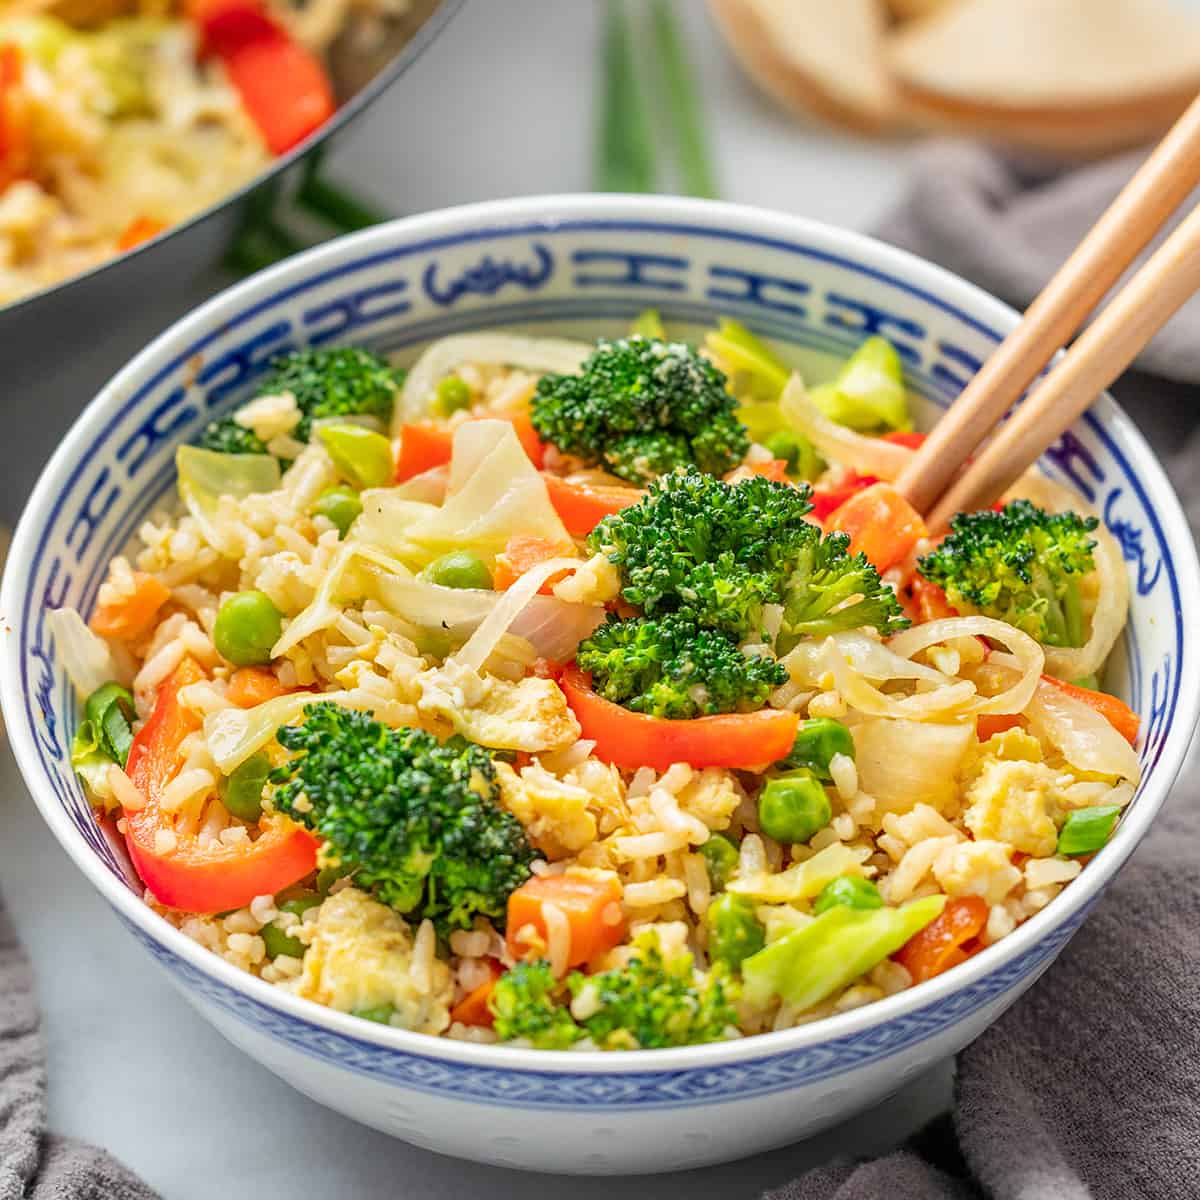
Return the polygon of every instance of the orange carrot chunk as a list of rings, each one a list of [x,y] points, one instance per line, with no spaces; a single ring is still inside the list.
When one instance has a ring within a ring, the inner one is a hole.
[[[927,529],[919,513],[888,483],[875,483],[850,497],[828,516],[826,524],[828,530],[845,532],[850,536],[850,553],[862,552],[879,571],[884,571],[907,557],[920,539],[927,535]]]
[[[977,894],[951,898],[939,916],[907,942],[895,956],[896,960],[908,970],[915,983],[924,982],[963,962],[980,947],[969,944],[980,935],[988,922],[989,908],[985,900]]]
[[[134,588],[132,592],[116,601],[98,606],[93,614],[90,624],[93,631],[103,637],[126,641],[133,641],[147,631],[170,596],[169,589],[154,576],[141,572],[133,572]]]
[[[504,971],[495,959],[487,959],[486,963],[490,976],[465,996],[450,1011],[451,1021],[465,1025],[491,1028],[494,1018],[490,1006],[490,998],[495,986]]]
[[[517,958],[536,958],[545,956],[548,929],[544,908],[551,903],[566,917],[569,928],[568,966],[581,965],[619,944],[625,934],[625,922],[621,907],[622,888],[615,878],[568,875],[533,876],[510,895],[507,912],[507,941],[510,952]]]
[[[531,536],[518,534],[510,537],[505,549],[496,559],[493,575],[493,583],[496,591],[507,590],[524,574],[535,566],[557,557],[576,557],[575,544],[568,542],[558,542]],[[542,594],[550,594],[555,583],[566,575],[566,571],[552,577],[539,589]]]
[[[234,671],[230,678],[225,697],[240,708],[251,708],[284,694],[288,691],[279,681],[273,672],[268,669],[260,667],[243,667]]]

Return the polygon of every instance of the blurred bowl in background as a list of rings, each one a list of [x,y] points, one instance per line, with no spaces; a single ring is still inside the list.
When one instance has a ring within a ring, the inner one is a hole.
[[[268,185],[287,188],[303,169],[300,165],[324,147],[397,80],[445,26],[464,0],[413,0],[406,14],[388,22],[384,38],[370,49],[334,44],[327,58],[339,106],[334,116],[293,150],[273,160],[264,171],[211,206],[150,241],[56,284],[0,308],[0,398],[3,402],[6,436],[0,448],[0,521],[14,523],[44,463],[89,398],[135,352],[164,327],[231,280],[220,267],[243,219],[248,200]]]

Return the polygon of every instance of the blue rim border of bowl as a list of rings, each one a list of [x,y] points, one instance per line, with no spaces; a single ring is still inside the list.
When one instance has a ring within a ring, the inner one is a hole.
[[[401,1059],[443,1066],[451,1074],[482,1072],[493,1084],[498,1075],[563,1080],[564,1078],[588,1079],[609,1078],[626,1082],[641,1077],[678,1076],[729,1068],[732,1072],[743,1071],[749,1062],[783,1064],[787,1060],[794,1065],[797,1057],[873,1035],[876,1035],[902,1021],[922,1027],[920,1033],[903,1043],[923,1039],[964,1016],[963,1011],[948,1012],[948,1006],[958,1008],[952,1003],[956,995],[985,993],[978,1003],[986,1003],[1052,956],[1078,926],[1095,896],[1090,897],[1070,914],[1065,914],[1056,922],[1049,922],[1045,935],[1018,954],[1011,954],[993,970],[976,976],[968,984],[966,975],[959,986],[946,989],[947,995],[939,1001],[929,992],[929,1002],[910,999],[905,1011],[862,1022],[862,1029],[845,1037],[828,1037],[824,1042],[792,1037],[798,1030],[763,1036],[753,1042],[721,1043],[720,1048],[762,1044],[765,1051],[788,1039],[813,1042],[798,1049],[779,1051],[749,1058],[743,1053],[734,1055],[735,1061],[686,1064],[677,1069],[658,1072],[652,1070],[651,1061],[664,1062],[668,1058],[681,1058],[681,1051],[643,1052],[633,1056],[640,1062],[609,1063],[609,1066],[625,1068],[619,1070],[601,1070],[593,1063],[583,1061],[591,1055],[559,1055],[545,1052],[532,1052],[549,1069],[532,1068],[515,1060],[521,1057],[521,1051],[499,1050],[500,1060],[474,1064],[463,1062],[461,1053],[444,1053],[437,1056],[393,1048],[387,1041],[397,1040],[404,1044],[417,1035],[405,1034],[403,1031],[383,1031],[378,1040],[361,1038],[335,1028],[348,1020],[338,1014],[322,1014],[326,1019],[320,1026],[307,1018],[306,1012],[291,1013],[284,1010],[290,1006],[279,1003],[282,997],[270,995],[275,1003],[266,1003],[247,993],[247,985],[258,981],[239,979],[242,988],[236,988],[216,979],[217,971],[203,968],[216,968],[220,959],[199,965],[164,945],[159,936],[171,927],[142,928],[138,921],[131,919],[111,897],[106,896],[127,925],[158,958],[180,974],[186,968],[193,986],[199,981],[253,1007],[256,1012],[269,1012],[280,1021],[312,1031],[304,1048],[311,1052],[312,1035],[332,1039],[340,1045],[367,1047],[375,1055],[398,1056]],[[758,233],[713,227],[712,225],[686,224],[677,220],[623,219],[619,217],[593,218],[579,221],[540,215],[524,224],[510,222],[486,225],[435,238],[424,238],[404,245],[403,247],[354,259],[332,270],[308,277],[303,284],[273,294],[241,313],[241,320],[301,290],[337,276],[375,263],[441,247],[499,237],[525,236],[534,233],[609,230],[610,231],[660,232],[755,243],[789,253],[821,259],[888,285],[932,304],[998,342],[1000,335],[984,322],[958,309],[935,294],[873,267],[817,247]],[[932,270],[952,281],[959,288],[966,288],[988,304],[1005,311],[999,303],[970,285],[891,247],[880,247],[877,243],[853,234],[846,234],[812,222],[734,205],[716,205],[672,200],[666,207],[675,210],[690,210],[709,218],[722,213],[742,219],[757,219],[770,224],[784,222],[800,234],[818,238],[832,235],[852,245],[858,243],[872,248],[877,255],[881,249],[889,256],[916,264],[927,273]],[[519,216],[535,206],[552,211],[557,207],[580,207],[580,197],[537,197],[529,200],[486,204],[453,209],[432,216],[393,223],[390,227],[365,233],[352,240],[369,242],[381,234],[388,237],[389,230],[397,225],[419,225],[438,220],[446,221],[469,219],[474,213],[493,215],[497,209],[516,210]],[[1164,548],[1169,548],[1157,514],[1150,505],[1139,479],[1129,471],[1129,463],[1100,424],[1090,413],[1088,418],[1097,434],[1122,465],[1131,484],[1137,490],[1155,529],[1155,535]],[[288,267],[298,271],[303,265],[328,253],[329,246],[313,251],[269,274],[288,274]],[[655,209],[658,205],[640,198],[602,198],[610,202],[610,207],[636,207]],[[895,1053],[898,1044],[830,1070],[833,1071],[866,1065],[867,1062]],[[760,1093],[753,1085],[748,1091],[740,1087],[731,1092],[727,1089],[700,1102],[727,1100]],[[1168,555],[1176,624],[1181,622],[1178,585],[1172,556]],[[264,1022],[236,1010],[241,1006],[217,1002],[261,1030]],[[810,1081],[811,1074],[803,1074],[771,1087],[796,1086]],[[1171,702],[1173,713],[1178,700],[1182,672],[1177,672]],[[1112,857],[1113,871],[1132,849],[1132,844],[1125,847],[1119,859]],[[157,375],[145,387],[154,386],[164,373],[175,369],[179,360]],[[442,1094],[455,1089],[442,1080],[433,1089]],[[67,847],[80,864],[85,865],[87,852],[75,853],[71,846]],[[134,897],[140,917],[154,916]],[[345,1065],[343,1056],[322,1053],[320,1056]],[[838,1022],[839,1029],[849,1024],[838,1017],[823,1023],[827,1027]],[[444,1051],[454,1046],[457,1050],[463,1044],[433,1042]],[[200,323],[205,315],[205,308],[187,318]],[[144,389],[125,399],[125,406],[135,403]],[[264,279],[250,281],[242,287],[249,291],[256,282],[262,287]],[[1194,585],[1196,575],[1194,556],[1189,564]],[[23,639],[29,627],[23,614],[21,629]],[[1176,504],[1172,515],[1177,522],[1183,520]],[[125,373],[106,388],[115,389],[121,383]],[[1167,739],[1157,749],[1156,761],[1162,755]],[[586,1103],[596,1106],[597,1096],[586,1097]],[[1128,429],[1136,441],[1141,437],[1131,425]],[[226,300],[227,293],[210,303],[217,305]],[[585,1097],[566,1102],[565,1107],[572,1107]],[[231,324],[226,318],[221,321],[222,332]],[[24,683],[24,655],[21,656],[22,682]],[[591,207],[605,207],[603,203],[591,202]],[[473,1096],[477,1101],[489,1098],[486,1095]],[[1165,793],[1169,780],[1162,784],[1161,791]],[[676,1106],[678,1101],[665,1101],[668,1106]],[[414,1079],[405,1081],[409,1086],[416,1086]],[[512,1103],[511,1099],[498,1099],[496,1102]],[[549,1107],[561,1107],[562,1103],[549,1103]],[[137,360],[126,372],[136,370]],[[1112,406],[1120,419],[1130,423]],[[99,436],[107,436],[108,424]],[[386,1039],[386,1032],[399,1036]],[[153,349],[151,346],[143,354],[149,355]],[[422,1045],[432,1040],[421,1038]],[[494,1099],[496,1087],[490,1087]],[[90,875],[89,863],[84,872]],[[261,985],[269,993],[275,991]]]

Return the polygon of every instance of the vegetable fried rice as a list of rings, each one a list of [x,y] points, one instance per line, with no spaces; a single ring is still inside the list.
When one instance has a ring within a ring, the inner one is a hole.
[[[1129,588],[1118,547],[1074,496],[1032,474],[989,511],[961,514],[936,537],[891,484],[919,445],[895,348],[869,338],[832,380],[811,389],[749,330],[726,320],[697,347],[673,340],[651,312],[624,338],[587,343],[493,333],[435,342],[407,372],[361,348],[301,350],[277,361],[253,398],[178,451],[178,500],[145,522],[129,555],[114,559],[89,620],[66,608],[50,615],[59,650],[84,704],[72,756],[99,819],[123,839],[149,905],[195,941],[274,986],[357,1017],[437,1036],[549,1048],[644,1049],[706,1042],[789,1028],[922,984],[1007,935],[1070,884],[1109,837],[1138,783],[1137,716],[1102,687],[1105,663],[1126,622]]]
[[[408,0],[175,0],[10,0],[0,13],[0,304],[7,303],[126,251],[207,207],[263,170],[273,157],[289,151],[333,115],[336,100],[322,58],[335,39],[346,35],[360,44],[380,35],[383,22],[408,10]]]

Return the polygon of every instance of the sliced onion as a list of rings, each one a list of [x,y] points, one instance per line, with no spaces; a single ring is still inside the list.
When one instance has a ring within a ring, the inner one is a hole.
[[[1055,746],[1070,765],[1078,770],[1127,779],[1135,784],[1140,778],[1140,765],[1135,751],[1102,715],[1061,689],[1045,683],[1039,683],[1025,713],[1032,731],[1038,738]]]
[[[907,658],[930,646],[962,637],[985,637],[1000,643],[1011,652],[1018,677],[1011,687],[993,697],[980,699],[958,714],[1011,714],[1023,711],[1037,686],[1045,665],[1044,649],[1030,636],[1003,622],[983,616],[965,616],[940,619],[913,627],[893,637],[888,646],[898,654]]]
[[[976,695],[975,686],[967,680],[955,681],[946,676],[947,683],[924,692],[902,695],[884,693],[854,668],[832,638],[825,643],[825,660],[827,668],[833,673],[838,691],[849,706],[861,713],[871,716],[924,720],[944,719],[962,712]]]
[[[793,373],[782,393],[780,403],[783,414],[792,426],[807,437],[821,454],[831,461],[850,468],[861,474],[870,474],[887,481],[894,481],[909,463],[914,453],[910,448],[878,438],[862,435],[831,421],[818,410],[809,397],[800,375]]]
[[[1080,648],[1045,647],[1046,669],[1058,677],[1069,679],[1081,678],[1100,671],[1125,627],[1129,609],[1129,579],[1121,549],[1109,531],[1102,526],[1095,531],[1096,545],[1094,550],[1097,578],[1097,601],[1090,618],[1090,631],[1086,643]]]
[[[116,660],[108,643],[90,629],[76,610],[69,606],[49,611],[47,620],[58,657],[81,698],[84,699],[105,683],[114,680],[127,683],[120,673]]]
[[[414,624],[428,628],[448,627],[456,631],[470,631],[478,628],[507,594],[473,589],[455,589],[433,584],[419,578],[386,572],[368,564],[365,569],[372,579],[372,590],[383,607]],[[539,655],[556,662],[570,662],[580,641],[591,633],[604,619],[604,607],[566,602],[551,596],[535,595],[513,621],[508,632],[531,642]],[[578,566],[580,560],[569,560]]]
[[[400,425],[427,415],[432,394],[439,381],[465,363],[490,364],[523,368],[538,373],[574,373],[595,348],[586,343],[566,339],[536,338],[496,333],[481,333],[451,336],[435,342],[425,350],[408,374],[393,416],[392,433],[398,434]]]
[[[537,595],[540,588],[547,580],[559,572],[578,568],[582,564],[578,558],[558,557],[536,565],[522,575],[501,597],[499,601],[460,650],[453,657],[454,663],[478,672],[504,634],[512,629],[517,619]],[[533,638],[523,633],[531,642]]]

